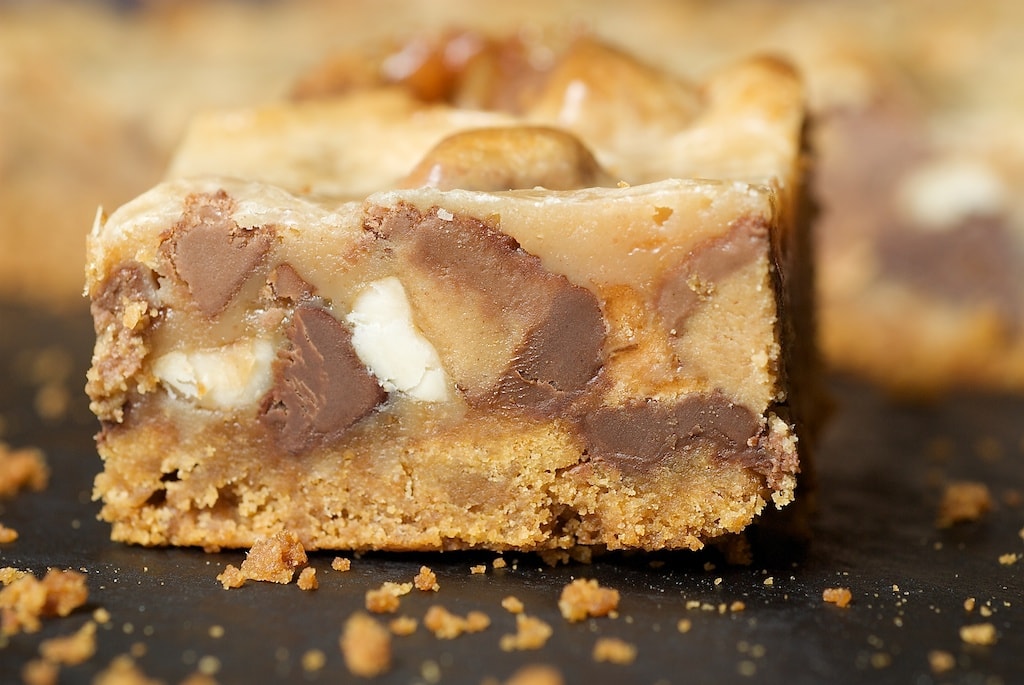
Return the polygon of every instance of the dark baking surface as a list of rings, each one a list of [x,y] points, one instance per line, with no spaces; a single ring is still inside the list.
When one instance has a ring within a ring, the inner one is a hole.
[[[88,573],[89,605],[62,619],[47,619],[39,633],[15,635],[0,650],[0,682],[19,682],[22,665],[36,656],[41,639],[72,633],[102,606],[112,618],[98,630],[98,653],[84,665],[63,667],[59,682],[88,683],[117,655],[133,652],[146,675],[172,684],[203,668],[221,682],[357,682],[346,670],[337,644],[344,619],[363,605],[365,591],[387,580],[409,582],[424,563],[438,573],[439,593],[415,592],[403,599],[400,613],[419,618],[435,602],[458,614],[481,609],[493,619],[487,631],[441,641],[420,626],[412,636],[394,638],[392,669],[375,683],[478,683],[488,677],[505,679],[523,664],[544,663],[558,666],[569,683],[967,683],[985,685],[1024,683],[1024,561],[1000,563],[1000,555],[1024,553],[1024,468],[1024,399],[967,393],[929,406],[905,406],[849,381],[832,382],[837,407],[818,454],[818,507],[809,544],[762,530],[755,536],[756,558],[752,567],[728,567],[715,552],[603,557],[593,563],[548,567],[529,555],[506,554],[507,569],[492,569],[495,554],[367,555],[354,559],[350,573],[331,571],[332,552],[311,555],[321,585],[316,592],[254,581],[226,592],[214,578],[228,563],[240,564],[242,551],[207,554],[195,549],[149,549],[112,543],[90,497],[91,480],[101,465],[91,442],[95,426],[80,390],[90,350],[91,324],[82,310],[61,317],[0,304],[0,438],[14,446],[35,445],[45,450],[53,472],[49,489],[0,501],[0,521],[21,533],[18,541],[0,546],[0,564],[42,572],[48,567],[82,569]],[[593,577],[621,592],[620,616],[570,624],[560,617],[556,603],[561,587],[574,577]],[[989,484],[996,504],[985,519],[939,531],[934,522],[944,481],[974,479]],[[39,385],[38,359],[53,353],[73,363],[66,385],[73,401],[62,419],[41,420],[32,405]],[[519,597],[529,613],[550,622],[555,633],[541,650],[507,653],[497,647],[501,635],[514,631],[514,617],[499,606],[507,594]],[[595,663],[590,653],[598,636],[617,636],[637,645],[638,659],[628,666]],[[999,635],[994,646],[972,646],[960,641],[960,626],[991,621]],[[822,602],[823,588],[849,586],[853,603],[844,609]],[[935,675],[927,657],[932,650],[945,650],[957,659],[953,670]],[[327,655],[322,670],[305,671],[301,656],[313,648]],[[470,566],[487,563],[487,574],[471,575]],[[746,605],[742,611],[717,610],[736,601]],[[684,617],[693,625],[685,635],[676,626]],[[969,596],[977,600],[972,613],[963,606]],[[715,610],[686,608],[694,600]]]

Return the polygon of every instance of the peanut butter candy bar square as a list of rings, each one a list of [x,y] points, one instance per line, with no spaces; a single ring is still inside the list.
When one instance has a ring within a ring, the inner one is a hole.
[[[746,528],[766,510],[792,503],[813,437],[815,393],[810,271],[803,183],[803,94],[791,69],[771,59],[751,58],[690,85],[592,41],[580,40],[535,79],[515,112],[421,101],[399,87],[373,87],[315,100],[204,114],[192,126],[164,182],[96,222],[90,240],[86,282],[98,336],[87,388],[101,426],[96,442],[105,466],[94,486],[114,539],[133,543],[239,547],[284,529],[297,534],[307,549],[400,550],[495,549],[693,549]]]

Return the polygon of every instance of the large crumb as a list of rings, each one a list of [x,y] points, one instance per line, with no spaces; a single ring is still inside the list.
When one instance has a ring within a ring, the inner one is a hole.
[[[305,567],[300,573],[297,582],[299,588],[305,591],[310,591],[318,589],[318,582],[315,569],[311,567]]]
[[[40,644],[39,653],[47,661],[68,665],[76,665],[85,662],[95,654],[96,648],[96,633],[97,623],[88,620],[78,631],[70,635],[45,640]]]
[[[500,648],[507,652],[513,651],[534,650],[542,648],[553,633],[552,627],[545,621],[519,612],[516,616],[516,633],[503,635],[499,643]]]
[[[220,574],[216,578],[222,585],[224,589],[229,589],[241,587],[245,583],[246,579],[245,574],[238,568],[229,563]]]
[[[941,650],[933,650],[928,653],[928,659],[930,667],[933,673],[938,674],[945,673],[953,669],[956,665],[956,659],[954,655],[947,651]]]
[[[27,662],[22,669],[22,680],[25,685],[57,685],[60,671],[60,666],[44,659],[34,659]]]
[[[994,503],[988,486],[983,483],[970,481],[958,481],[947,484],[939,508],[936,524],[939,528],[949,527],[957,523],[978,521],[990,511]]]
[[[980,623],[962,626],[959,631],[961,640],[966,643],[976,645],[990,645],[995,644],[997,637],[996,630],[993,624],[989,623]]]
[[[440,588],[436,575],[430,568],[423,565],[414,580],[414,584],[417,589],[423,591],[432,591],[437,592]]]
[[[40,617],[66,616],[86,602],[88,595],[84,574],[70,570],[65,571],[50,569],[41,580],[29,573],[19,573],[13,569],[3,569],[5,586],[0,592],[0,634],[11,635],[21,631],[36,632],[41,626]],[[14,571],[17,575],[12,577],[9,571]]]
[[[151,679],[138,667],[129,655],[120,655],[112,660],[108,667],[98,674],[93,681],[93,685],[163,685],[160,681]]]
[[[568,584],[563,588],[558,604],[563,617],[572,622],[581,621],[591,616],[596,617],[605,616],[617,610],[620,596],[617,590],[600,586],[596,580],[578,579]]]
[[[37,491],[43,490],[47,486],[49,478],[49,472],[43,452],[37,448],[29,447],[13,449],[6,443],[0,441],[0,497],[10,496],[25,488]]]
[[[388,581],[383,583],[379,588],[367,591],[365,597],[365,606],[368,611],[375,613],[393,613],[397,611],[400,605],[400,597],[412,591],[413,583],[397,583]]]
[[[343,557],[336,557],[332,560],[331,567],[334,571],[346,572],[351,569],[351,560]]]
[[[510,613],[515,614],[519,614],[523,612],[525,607],[522,601],[518,597],[509,595],[502,599],[501,606]]]
[[[841,587],[831,587],[823,590],[822,595],[823,601],[834,604],[839,607],[843,608],[848,607],[852,600],[852,594],[849,588]]]
[[[407,616],[400,616],[391,620],[388,625],[391,632],[397,636],[407,636],[413,634],[416,630],[418,623],[414,618]]]
[[[636,660],[637,650],[636,646],[618,638],[612,637],[601,637],[595,643],[592,655],[595,661],[626,665],[633,663]]]
[[[429,608],[423,619],[424,626],[440,639],[453,639],[465,633],[479,632],[490,626],[490,618],[485,614],[478,611],[471,611],[464,617],[453,614],[443,607],[435,604]]]
[[[565,681],[559,670],[552,666],[540,664],[530,664],[519,668],[509,679],[505,681],[505,685],[563,685]]]
[[[391,633],[367,613],[356,612],[346,621],[340,641],[340,646],[346,666],[353,675],[372,677],[382,674],[390,668],[391,660]]]
[[[256,540],[239,569],[247,579],[287,584],[291,582],[294,576],[295,569],[307,563],[307,556],[303,547],[297,536],[289,532],[281,532],[272,536]]]
[[[12,543],[18,539],[18,533],[16,530],[7,527],[0,523],[0,544]]]
[[[326,664],[326,655],[322,650],[316,649],[309,649],[303,653],[300,662],[304,671],[308,673],[314,673],[323,669]]]

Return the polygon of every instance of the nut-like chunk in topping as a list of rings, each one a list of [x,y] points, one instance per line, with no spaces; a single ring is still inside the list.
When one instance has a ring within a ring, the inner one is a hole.
[[[412,312],[402,284],[397,278],[391,277],[371,282],[356,299],[346,321],[353,326],[352,344],[361,361],[370,369],[386,392],[399,392],[419,401],[432,402],[444,401],[448,396],[448,382],[440,359],[435,349],[414,325]]]
[[[241,341],[215,349],[204,349],[188,351],[173,350],[154,359],[152,373],[176,395],[196,402],[199,406],[210,409],[243,407],[258,401],[270,388],[272,381],[271,366],[276,354],[270,341],[256,339]]]
[[[601,167],[590,151],[574,135],[559,129],[540,126],[516,126],[478,129],[455,133],[439,142],[420,162],[400,185],[406,187],[430,186],[443,190],[459,189],[479,191],[498,191],[542,187],[553,190],[563,190],[614,185],[614,181]]]

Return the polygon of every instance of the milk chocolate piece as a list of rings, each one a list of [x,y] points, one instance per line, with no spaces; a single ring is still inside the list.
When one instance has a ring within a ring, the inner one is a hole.
[[[929,230],[905,228],[884,232],[878,238],[878,254],[881,267],[886,276],[924,292],[939,295],[956,304],[978,306],[985,302],[995,307],[1002,318],[1014,327],[1024,325],[1024,304],[1018,283],[1020,274],[1024,271],[1024,254],[1011,235],[1005,217],[974,217],[951,227]]]
[[[602,349],[606,327],[599,303],[592,292],[546,270],[539,259],[523,250],[514,238],[471,216],[447,213],[435,206],[425,213],[405,204],[379,215],[370,226],[374,233],[394,245],[387,248],[408,255],[412,265],[422,269],[437,286],[451,293],[472,293],[480,296],[471,299],[496,336],[522,338],[491,387],[464,387],[470,401],[499,406],[530,406],[544,412],[551,403],[563,404],[595,377],[602,365]]]
[[[590,458],[608,461],[621,468],[638,471],[648,471],[671,457],[682,456],[703,444],[709,444],[719,459],[732,459],[750,450],[760,427],[757,418],[749,409],[729,401],[718,393],[707,395],[690,395],[675,403],[650,399],[613,408],[603,407],[588,414],[583,423]]]
[[[191,196],[186,199],[184,216],[172,229],[167,241],[169,256],[177,274],[187,285],[196,303],[205,315],[212,316],[223,310],[262,261],[272,245],[273,233],[267,226],[250,229],[241,228],[231,218],[233,202],[222,191],[212,196]]]
[[[340,438],[348,428],[368,414],[386,398],[386,394],[359,359],[353,349],[349,330],[326,311],[314,306],[301,306],[296,309],[287,331],[289,346],[282,351],[275,371],[274,386],[263,401],[261,421],[275,433],[277,443],[287,451],[297,453],[330,443]]]
[[[768,251],[769,227],[760,217],[742,217],[733,223],[726,234],[711,239],[696,247],[680,265],[666,278],[659,295],[658,308],[671,333],[675,336],[684,329],[688,317],[703,301],[707,301],[714,292],[716,282],[726,278],[736,270],[749,264]]]
[[[566,403],[585,389],[597,376],[603,363],[602,349],[605,337],[605,323],[599,304],[593,294],[583,288],[566,283],[556,295],[541,323],[529,331],[521,347],[516,351],[509,369],[502,375],[495,388],[493,397],[496,406],[529,407],[555,413],[565,408]]]

